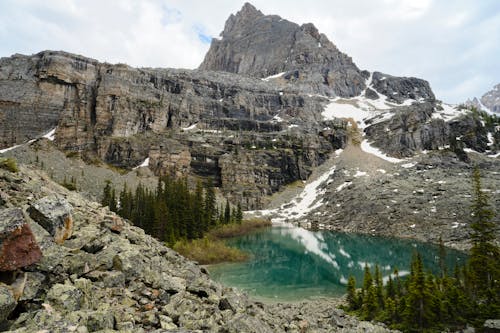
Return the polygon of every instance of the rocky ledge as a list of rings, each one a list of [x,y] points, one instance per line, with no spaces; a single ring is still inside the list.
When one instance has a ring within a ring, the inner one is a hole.
[[[11,241],[10,252],[27,240],[32,246],[25,246],[17,258],[25,258],[25,254],[33,254],[30,260],[11,267],[2,266],[0,290],[1,329],[14,332],[48,331],[53,332],[93,332],[97,331],[146,332],[305,332],[384,332],[389,330],[375,324],[359,321],[334,308],[339,300],[320,300],[296,304],[265,304],[253,301],[236,290],[224,287],[211,279],[207,270],[186,259],[98,204],[84,199],[77,193],[68,191],[50,180],[43,172],[21,167],[21,172],[15,173],[0,169],[0,213],[11,218],[1,219],[0,244],[5,251],[7,239]],[[17,229],[24,229],[24,239],[11,236]]]

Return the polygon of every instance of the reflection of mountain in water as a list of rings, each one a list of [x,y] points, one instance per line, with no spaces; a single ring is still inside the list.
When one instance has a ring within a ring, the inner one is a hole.
[[[252,259],[244,263],[214,266],[210,269],[214,278],[230,286],[239,287],[257,296],[289,299],[306,297],[343,294],[348,275],[354,275],[358,282],[362,280],[365,263],[372,267],[378,263],[385,278],[397,267],[402,276],[409,271],[408,265],[415,250],[421,252],[426,268],[434,271],[438,270],[439,251],[436,246],[417,242],[368,236],[327,232],[312,232],[301,228],[291,227],[274,227],[253,234],[231,240],[229,244],[252,254]],[[448,251],[447,264],[452,269],[456,262],[465,260],[465,254],[455,251]]]

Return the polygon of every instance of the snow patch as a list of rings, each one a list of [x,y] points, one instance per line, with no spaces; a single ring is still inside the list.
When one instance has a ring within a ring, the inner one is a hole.
[[[441,119],[445,121],[449,121],[458,117],[468,112],[469,111],[465,109],[459,110],[456,105],[441,103],[441,108],[442,106],[443,110],[437,110],[432,114],[432,118],[435,119]]]
[[[148,167],[149,165],[150,158],[148,156],[141,164],[136,167],[133,168],[134,170],[142,167]]]
[[[389,162],[394,163],[399,163],[405,161],[402,159],[400,159],[388,156],[385,154],[379,149],[370,145],[367,140],[363,140],[360,146],[362,150],[368,153],[376,156]]]
[[[275,115],[272,119],[273,121],[278,122],[282,122],[283,120],[279,115]]]
[[[364,176],[367,176],[367,172],[365,172],[357,170],[355,174],[354,175],[355,179],[356,178]]]
[[[10,151],[22,146],[22,144],[18,144],[20,145],[16,145],[3,149],[0,150],[0,154]]]
[[[351,184],[353,183],[351,182],[344,182],[344,183],[337,187],[336,190],[338,192],[339,192]]]
[[[260,80],[264,81],[268,81],[272,79],[278,78],[285,74],[287,72],[282,72],[280,73],[266,77],[267,78],[263,78]]]
[[[187,127],[181,129],[184,131],[189,131],[195,129],[196,129],[197,125],[197,123],[193,124]]]
[[[410,168],[414,167],[417,163],[416,162],[412,162],[410,163],[402,164],[401,167],[406,168]]]
[[[51,141],[54,141],[55,139],[55,134],[57,127],[53,129],[44,135],[43,134],[43,138],[45,138]]]

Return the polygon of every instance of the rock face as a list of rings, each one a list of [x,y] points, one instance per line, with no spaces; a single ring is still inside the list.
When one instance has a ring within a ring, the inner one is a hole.
[[[324,34],[320,34],[313,24],[305,24],[301,26],[283,19],[277,15],[267,16],[263,14],[250,4],[246,3],[238,13],[229,17],[221,34],[222,40],[213,39],[211,46],[199,68],[205,70],[226,71],[261,78],[284,72],[283,79],[302,84],[308,92],[314,92],[326,95],[349,97],[359,95],[365,87],[366,74],[362,73],[348,56],[337,49]]]
[[[322,100],[302,94],[292,88],[280,89],[269,83],[259,80],[221,73],[182,70],[136,69],[121,65],[102,64],[90,59],[61,52],[46,51],[30,57],[16,56],[0,60],[0,81],[5,89],[0,90],[0,100],[9,102],[0,104],[0,116],[9,120],[0,124],[1,139],[4,147],[22,142],[47,132],[57,125],[54,142],[62,149],[80,153],[89,160],[97,158],[121,168],[133,168],[150,156],[150,167],[157,174],[171,174],[183,176],[193,174],[213,178],[215,184],[229,194],[231,185],[222,181],[223,175],[234,171],[223,169],[231,164],[218,163],[221,157],[247,151],[252,165],[272,164],[274,155],[287,156],[295,143],[304,140],[312,143],[306,154],[293,151],[293,157],[281,160],[283,170],[303,170],[278,179],[272,175],[258,175],[237,193],[230,193],[236,199],[242,199],[244,191],[254,193],[256,200],[248,200],[249,208],[256,207],[260,196],[273,192],[288,182],[306,178],[314,166],[321,163],[324,155],[342,146],[346,136],[341,125],[327,136],[318,135],[327,124],[321,120]],[[51,122],[33,122],[33,115],[22,111],[33,106],[50,113]],[[24,127],[13,135],[9,132],[16,128],[14,124],[37,124],[37,131]],[[264,149],[277,150],[276,154],[253,154]],[[260,179],[272,179],[272,184],[259,183]],[[40,95],[47,99],[36,99]],[[251,167],[247,173],[255,172]],[[19,94],[23,89],[27,93]]]
[[[359,70],[350,57],[339,51],[335,45],[311,23],[300,26],[275,15],[265,15],[247,2],[236,15],[231,15],[226,23],[220,39],[213,39],[209,50],[199,68],[205,70],[223,71],[261,78],[274,76],[273,81],[279,83],[289,82],[308,93],[315,93],[328,96],[353,97],[361,94],[366,87],[366,81],[370,76],[369,72]],[[399,103],[408,98],[435,99],[428,82],[415,78],[399,78],[375,72],[373,78],[378,92]],[[388,79],[385,83],[380,81],[382,76]]]
[[[500,113],[500,84],[498,84],[493,87],[493,89],[487,92],[479,99],[475,97],[471,100],[467,100],[465,104],[471,106],[473,106],[480,110],[482,109],[486,109],[492,112]]]
[[[71,213],[72,207],[64,199],[55,197],[46,197],[30,204],[29,213],[31,218],[39,224],[53,236],[56,243],[60,244],[62,243],[71,236],[73,228],[73,219]]]
[[[415,78],[397,77],[375,71],[372,76],[372,87],[381,94],[387,96],[388,100],[398,103],[402,103],[406,100],[410,99],[417,100],[423,100],[432,102],[436,99],[432,91],[428,82],[424,80]]]
[[[14,208],[0,210],[0,271],[13,271],[34,264],[40,260],[42,254],[30,228],[24,217],[21,209]]]
[[[30,221],[37,241],[42,247],[43,259],[25,272],[24,289],[18,301],[17,311],[13,312],[16,302],[10,286],[0,284],[0,319],[2,330],[19,333],[45,330],[53,332],[92,332],[97,331],[118,332],[186,332],[195,331],[218,332],[332,332],[363,332],[367,329],[379,332],[389,332],[383,326],[358,321],[335,308],[335,301],[327,300],[288,305],[284,304],[267,305],[253,301],[233,289],[225,288],[210,279],[207,270],[186,259],[112,213],[98,204],[90,202],[52,182],[42,173],[22,167],[20,172],[8,179],[4,170],[0,169],[0,187],[6,190],[9,199],[7,204],[24,207],[32,200],[41,200],[45,198],[64,197],[73,208],[74,224],[73,236],[62,244],[57,244],[51,235],[34,221]],[[121,227],[118,233],[114,228],[117,224]]]

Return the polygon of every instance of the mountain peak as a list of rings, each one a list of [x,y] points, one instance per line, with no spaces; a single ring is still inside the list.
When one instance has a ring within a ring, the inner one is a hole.
[[[221,34],[222,40],[214,39],[199,69],[231,72],[259,78],[263,78],[280,73],[286,72],[285,80],[293,82],[303,86],[306,91],[334,96],[355,96],[360,94],[365,87],[365,78],[353,62],[351,58],[337,49],[334,44],[311,23],[300,25],[284,19],[276,15],[265,15],[249,3],[245,3],[241,10],[235,14],[230,15]]]
[[[239,14],[243,16],[260,14],[261,16],[264,15],[260,11],[256,9],[257,8],[248,2],[246,2],[238,13]]]

